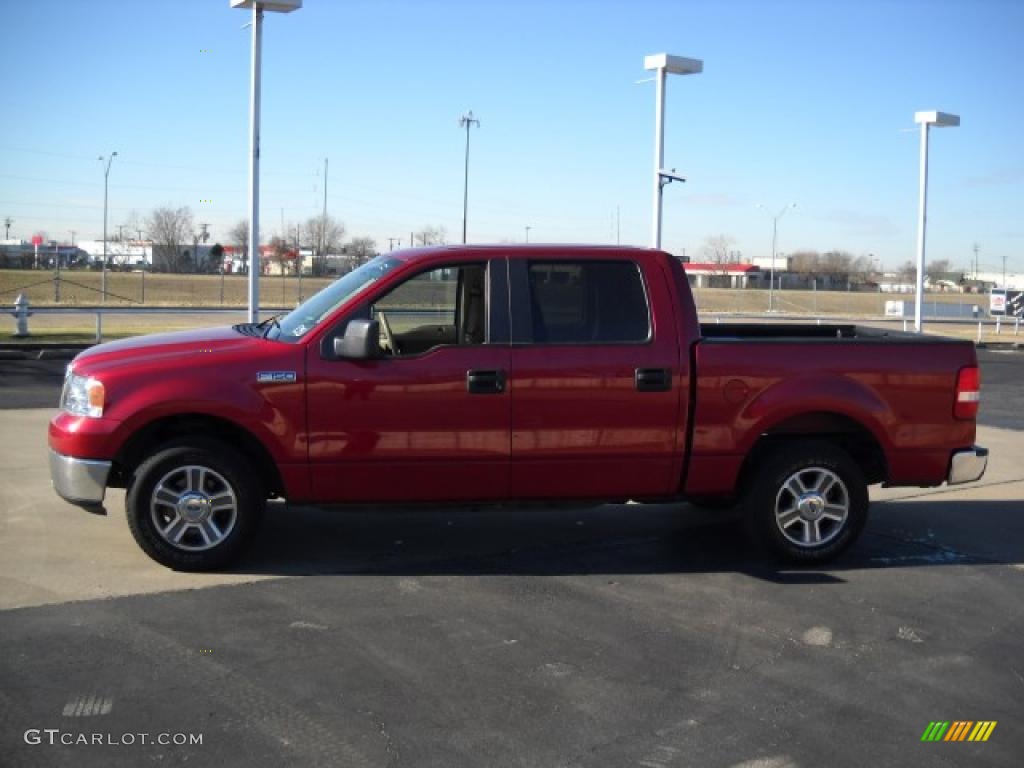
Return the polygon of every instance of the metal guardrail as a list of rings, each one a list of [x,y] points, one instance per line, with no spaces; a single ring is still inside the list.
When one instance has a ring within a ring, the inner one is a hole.
[[[115,307],[100,305],[72,307],[46,307],[32,308],[25,296],[19,296],[14,305],[14,311],[10,313],[15,320],[16,330],[15,337],[25,337],[29,335],[28,320],[32,316],[55,315],[95,315],[95,343],[102,343],[103,331],[103,315],[246,315],[247,307],[204,307],[188,306],[166,307]],[[273,314],[290,311],[293,307],[262,307],[261,312]]]

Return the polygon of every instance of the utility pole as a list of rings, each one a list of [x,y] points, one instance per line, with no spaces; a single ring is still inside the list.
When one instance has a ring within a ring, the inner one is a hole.
[[[393,250],[394,246],[394,243],[398,242],[400,244],[401,238],[388,237],[389,245],[389,252]]]
[[[1007,257],[1005,253],[1002,256],[1002,282],[1001,287],[1005,288],[1007,287],[1006,280],[1006,263]]]
[[[620,206],[616,205],[616,244],[621,246],[621,229],[620,210]]]
[[[462,241],[464,245],[467,241],[467,223],[468,201],[468,176],[469,154],[469,144],[470,128],[474,123],[479,129],[480,123],[479,119],[475,119],[471,109],[468,114],[461,117],[459,123],[460,127],[464,127],[466,131],[464,178],[464,197],[463,224]]]
[[[529,234],[532,227],[528,225],[526,226],[525,227],[525,242],[529,244]]]
[[[108,201],[109,175],[110,169],[113,159],[118,154],[115,150],[107,157],[100,156],[99,161],[107,160],[104,176],[104,203],[103,226],[103,255],[101,280],[102,298],[103,302],[106,303],[107,293],[107,222]]]
[[[9,231],[11,226],[14,222],[12,218],[6,217],[4,221],[5,229],[5,239],[9,239]]]
[[[296,224],[295,231],[296,266],[298,275],[298,302],[301,303],[303,299],[302,277],[303,269],[302,256],[300,240],[300,226]]]
[[[972,279],[977,280],[978,270],[978,257],[980,249],[978,243],[974,243],[973,247],[974,259]]]
[[[54,299],[55,303],[59,303],[61,299],[60,288],[61,257],[59,249],[55,242],[55,265],[54,288]]]
[[[75,240],[76,230],[70,230],[71,240],[71,246],[73,247],[75,244]]]
[[[324,178],[323,203],[320,238],[320,242],[321,264],[325,263],[327,212],[327,192],[328,170],[328,158],[324,159]]]

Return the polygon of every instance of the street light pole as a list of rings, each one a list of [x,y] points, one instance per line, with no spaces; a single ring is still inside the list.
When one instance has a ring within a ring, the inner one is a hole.
[[[259,247],[259,181],[260,135],[261,55],[263,9],[257,2],[252,5],[251,76],[250,105],[250,173],[249,196],[250,220],[248,249],[250,256],[248,283],[248,318],[250,323],[259,323],[259,279],[262,263]]]
[[[663,199],[663,189],[660,172],[664,165],[664,102],[666,78],[665,68],[661,67],[656,70],[655,78],[656,100],[655,135],[655,148],[653,186],[653,195],[652,248],[661,249],[661,242]]]
[[[662,213],[663,188],[666,182],[682,178],[664,171],[664,107],[666,75],[670,73],[675,74],[695,74],[703,71],[703,61],[668,55],[663,53],[644,57],[644,69],[655,71],[656,96],[655,141],[652,211],[652,247],[660,249],[661,245]]]
[[[248,249],[250,257],[248,288],[248,316],[251,323],[259,322],[259,276],[261,265],[261,257],[259,249],[259,170],[260,148],[261,64],[262,26],[264,10],[287,13],[302,7],[302,0],[230,0],[231,8],[252,9],[251,75],[250,92],[250,173],[249,196],[250,220]]]
[[[920,140],[919,210],[918,217],[917,257],[915,289],[916,295],[914,318],[915,331],[921,334],[923,327],[923,301],[925,258],[928,161],[929,130],[931,126],[942,127],[955,127],[960,125],[960,116],[935,111],[915,113],[915,121],[921,125]]]
[[[100,155],[99,159],[101,162],[106,159],[107,162],[104,174],[104,202],[103,225],[103,248],[101,280],[102,301],[106,303],[107,293],[107,236],[108,202],[109,174],[113,158],[118,154],[115,150],[106,158]]]
[[[460,127],[464,127],[466,131],[464,178],[464,197],[463,224],[462,241],[464,245],[467,241],[467,224],[468,202],[468,174],[470,135],[470,128],[474,123],[479,129],[480,123],[479,119],[475,119],[471,109],[468,114],[461,117],[459,123]]]
[[[775,268],[777,249],[777,226],[778,222],[790,208],[796,208],[796,203],[790,203],[783,207],[778,214],[773,217],[773,230],[771,252],[769,299],[769,312],[774,312],[774,298]],[[765,209],[764,204],[758,204],[759,208]]]
[[[529,244],[529,234],[532,227],[527,225],[526,227],[525,225],[525,242]]]

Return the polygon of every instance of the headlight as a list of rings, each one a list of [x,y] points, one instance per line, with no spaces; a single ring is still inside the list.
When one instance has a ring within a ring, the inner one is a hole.
[[[68,412],[90,417],[102,417],[103,413],[105,395],[103,383],[96,379],[78,375],[69,370],[66,376],[61,398],[60,407]]]

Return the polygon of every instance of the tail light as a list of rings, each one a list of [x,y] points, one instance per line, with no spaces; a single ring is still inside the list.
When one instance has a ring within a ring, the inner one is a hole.
[[[977,416],[980,400],[980,371],[978,367],[967,367],[959,370],[958,374],[954,410],[954,417],[963,420],[974,420]]]

